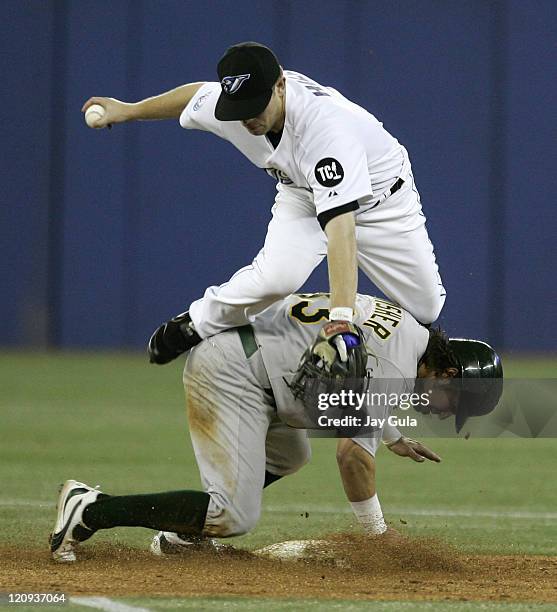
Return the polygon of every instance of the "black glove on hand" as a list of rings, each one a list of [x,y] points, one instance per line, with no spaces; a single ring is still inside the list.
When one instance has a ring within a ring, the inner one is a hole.
[[[149,341],[148,350],[150,363],[155,363],[160,365],[168,363],[176,358],[181,354],[190,349],[201,341],[200,336],[195,332],[188,311],[173,318],[159,327],[152,335]]]

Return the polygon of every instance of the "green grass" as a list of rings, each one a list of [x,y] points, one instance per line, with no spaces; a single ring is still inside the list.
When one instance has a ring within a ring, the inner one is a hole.
[[[320,610],[346,612],[359,612],[363,610],[374,612],[508,612],[527,612],[533,609],[543,612],[555,610],[556,606],[549,604],[482,602],[374,602],[364,601],[360,602],[343,600],[333,601],[313,600],[309,599],[287,600],[232,598],[198,598],[186,600],[166,599],[126,600],[130,605],[146,607],[151,610],[189,610],[204,611],[225,610],[253,612],[259,612],[263,609],[273,612],[284,611]],[[76,610],[84,610],[76,606]]]
[[[519,357],[512,355],[503,355],[502,360],[504,368],[504,375],[508,378],[557,378],[557,359],[546,356],[539,356]]]
[[[199,487],[199,478],[186,426],[181,381],[181,362],[162,367],[149,366],[143,356],[131,354],[99,354],[17,353],[0,354],[0,483],[0,543],[22,542],[35,547],[44,547],[52,524],[58,484],[70,477],[101,485],[109,493],[131,493]],[[515,553],[557,555],[557,489],[554,485],[557,450],[556,439],[429,439],[427,443],[443,457],[442,464],[416,464],[382,449],[377,458],[378,489],[385,515],[395,527],[410,535],[434,536],[469,552]],[[278,482],[264,492],[264,513],[255,531],[232,541],[237,546],[251,548],[281,540],[301,538],[352,528],[354,524],[337,474],[334,440],[313,439],[313,461],[299,473]],[[555,376],[557,362],[549,360],[516,361],[506,358],[506,373],[514,377]],[[152,532],[139,529],[121,529],[99,534],[96,538],[146,547]],[[163,599],[147,602],[152,609],[210,609],[211,599],[170,603]],[[424,604],[411,610],[499,610],[498,604]],[[406,610],[406,603],[365,604],[367,610]],[[297,609],[301,602],[267,602],[264,606],[270,610]],[[222,609],[258,609],[233,599],[220,601]],[[344,602],[342,610],[361,610],[363,604]],[[524,610],[532,608],[505,604],[505,610]],[[302,607],[313,609],[309,600]]]
[[[374,612],[528,612],[532,610],[543,612],[555,611],[557,607],[553,604],[514,603],[485,601],[481,602],[412,602],[394,601],[390,602],[348,601],[329,601],[305,599],[291,600],[261,599],[256,598],[248,599],[239,597],[237,598],[147,599],[111,600],[154,611],[183,610],[194,610],[198,612],[220,610],[227,610],[243,612],[258,612],[263,609],[272,612],[285,611],[292,612],[304,610],[321,611],[359,612],[363,610]],[[60,609],[66,612],[81,612],[92,608],[79,603],[78,598],[67,603],[61,608],[50,606],[46,609]],[[20,612],[27,612],[39,608],[18,605],[16,609]]]

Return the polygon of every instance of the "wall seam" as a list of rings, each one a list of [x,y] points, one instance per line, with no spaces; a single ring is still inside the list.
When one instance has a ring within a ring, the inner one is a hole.
[[[137,160],[140,124],[125,125],[123,141],[124,151],[123,159],[124,189],[122,243],[122,302],[121,306],[122,332],[121,342],[126,346],[132,347],[138,320],[138,305],[137,252],[136,245],[138,234],[141,198],[138,192]],[[127,100],[135,102],[138,98],[138,81],[141,67],[143,14],[146,9],[142,0],[129,0],[126,36],[126,79],[125,88]]]
[[[66,0],[51,0],[53,15],[53,27],[51,65],[50,122],[51,127],[49,147],[50,151],[50,164],[48,202],[47,274],[47,345],[51,348],[59,347],[62,342],[62,311],[64,239],[64,215],[66,139],[64,104],[66,100],[67,86],[68,22],[68,5]]]
[[[505,215],[507,184],[507,166],[506,143],[507,111],[506,98],[508,93],[507,74],[508,48],[507,13],[509,9],[507,0],[499,0],[492,3],[491,30],[490,36],[491,50],[491,95],[490,122],[491,126],[489,183],[488,187],[489,199],[489,215],[488,222],[489,242],[488,255],[490,260],[487,266],[489,277],[488,314],[488,329],[490,340],[499,348],[504,347],[505,337],[504,323],[505,315],[505,248],[506,244],[505,223]]]

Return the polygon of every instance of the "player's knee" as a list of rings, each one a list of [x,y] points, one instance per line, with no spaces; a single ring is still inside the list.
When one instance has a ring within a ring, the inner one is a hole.
[[[289,457],[290,469],[289,474],[293,473],[299,470],[311,460],[311,447],[309,443],[305,444],[301,444],[290,449],[289,450]]]
[[[428,300],[421,301],[422,303],[414,307],[412,313],[415,319],[424,324],[430,324],[437,320],[444,304],[445,299],[444,296],[435,295]]]
[[[248,507],[243,507],[237,506],[232,503],[219,503],[215,504],[212,499],[209,507],[205,525],[203,530],[204,534],[210,537],[230,537],[244,535],[254,528],[260,518],[261,508],[260,504],[252,504]]]
[[[229,535],[234,536],[246,534],[256,526],[260,518],[261,511],[259,507],[257,508],[253,508],[247,511],[239,512],[234,513],[229,528]]]
[[[253,529],[256,525],[260,517],[260,511],[244,512],[238,512],[231,508],[225,511],[218,525],[214,525],[209,534],[215,537],[230,537],[244,535]]]
[[[353,473],[358,474],[364,472],[374,474],[375,470],[375,461],[373,456],[350,439],[345,439],[337,447],[336,458],[339,469],[342,473]]]
[[[266,468],[270,473],[279,477],[287,476],[293,474],[298,471],[311,460],[311,446],[306,436],[293,443],[289,444],[287,453],[281,453],[280,456],[276,456],[272,453],[268,456],[267,461]]]

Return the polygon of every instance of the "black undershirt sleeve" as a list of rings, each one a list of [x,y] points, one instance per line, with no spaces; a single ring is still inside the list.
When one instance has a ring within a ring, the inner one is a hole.
[[[352,202],[345,204],[333,209],[328,210],[319,214],[317,218],[322,229],[324,230],[328,222],[334,218],[348,212],[354,211],[358,209],[359,205],[357,201],[352,201]]]

